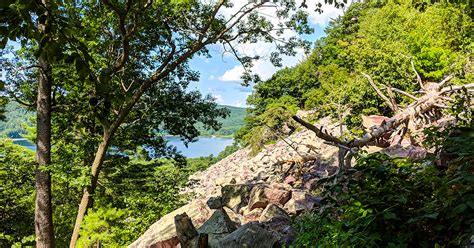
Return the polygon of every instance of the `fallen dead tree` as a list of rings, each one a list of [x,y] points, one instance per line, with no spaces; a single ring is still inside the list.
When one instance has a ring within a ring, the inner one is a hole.
[[[380,89],[369,75],[363,73],[374,90],[394,112],[394,116],[383,122],[380,125],[372,127],[363,137],[355,138],[350,140],[338,138],[329,132],[322,126],[318,127],[306,121],[295,115],[293,119],[297,122],[315,133],[317,137],[321,138],[328,144],[339,147],[339,168],[350,169],[352,157],[364,146],[381,146],[383,139],[396,133],[400,138],[399,143],[410,128],[413,133],[430,125],[437,124],[442,120],[446,121],[455,118],[452,116],[447,116],[443,113],[443,109],[449,109],[448,105],[455,102],[454,95],[461,94],[465,94],[469,97],[472,93],[474,88],[474,83],[463,85],[447,85],[453,77],[451,74],[438,83],[431,82],[423,83],[412,62],[412,67],[417,77],[417,82],[420,86],[421,90],[416,93],[412,94],[399,89],[383,85]],[[414,101],[407,106],[402,107],[395,102],[394,92],[410,98]],[[468,99],[466,108],[474,108],[473,103]],[[387,95],[383,94],[383,90],[387,91]]]

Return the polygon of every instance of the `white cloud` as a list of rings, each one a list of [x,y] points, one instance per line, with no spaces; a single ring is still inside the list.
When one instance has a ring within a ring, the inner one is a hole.
[[[214,80],[216,77],[214,75],[210,75],[209,78],[209,80]]]
[[[224,102],[224,101],[223,97],[219,94],[215,95],[213,95],[214,101],[219,104],[223,104]]]
[[[258,74],[261,78],[263,80],[270,78],[272,74],[276,72],[279,68],[274,67],[268,60],[268,58],[272,51],[276,50],[275,44],[271,44],[262,41],[252,44],[241,44],[233,43],[233,45],[241,56],[254,56],[258,55],[262,58],[254,63],[253,72]],[[332,5],[322,4],[323,14],[314,11],[314,7],[319,2],[316,0],[307,0],[309,19],[310,23],[316,26],[316,25],[325,26],[331,18],[335,18],[343,13],[343,9],[337,9]],[[243,67],[240,64],[226,71],[222,76],[218,77],[219,80],[233,82],[242,82],[241,78],[240,78],[244,71]],[[302,49],[297,51],[296,56],[282,56],[282,62],[283,66],[289,67],[293,66],[302,61],[304,57],[304,53]],[[270,7],[271,8],[264,8],[259,12],[270,20],[275,26],[279,21],[275,14],[275,9]],[[235,11],[246,3],[246,1],[238,1],[233,8],[228,9],[224,8],[221,12],[224,16],[229,17]],[[286,30],[281,37],[284,38],[289,38],[297,35],[294,31]],[[297,7],[301,4],[302,0],[297,0]],[[227,53],[226,56],[231,55]]]
[[[244,72],[243,66],[242,65],[238,65],[227,71],[222,75],[218,79],[222,81],[237,82],[241,81],[240,77]]]
[[[338,16],[343,14],[344,10],[334,7],[334,5],[328,5],[323,3],[322,7],[323,13],[319,14],[321,13],[316,12],[312,9],[308,11],[309,17],[309,21],[314,25],[324,26],[327,25],[330,20],[335,18]],[[321,2],[322,1],[311,0],[307,0],[307,4],[310,8],[315,5],[319,2]],[[348,5],[352,2],[349,0]]]

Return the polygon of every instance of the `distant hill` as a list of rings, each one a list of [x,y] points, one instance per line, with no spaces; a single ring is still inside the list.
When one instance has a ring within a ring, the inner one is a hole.
[[[231,136],[241,128],[244,124],[244,118],[246,115],[246,109],[238,107],[221,105],[230,110],[230,116],[224,119],[219,118],[219,122],[223,123],[222,124],[222,128],[217,131],[204,129],[203,125],[198,125],[198,129],[201,133],[202,136],[213,136],[211,135],[220,136]]]
[[[4,121],[0,121],[0,138],[10,137],[11,138],[20,138],[21,134],[25,134],[24,125],[31,125],[32,118],[34,118],[34,112],[27,110],[19,104],[15,102],[9,102],[6,106],[5,110],[5,114],[6,120]]]
[[[6,107],[6,121],[0,121],[0,137],[20,138],[25,131],[23,126],[27,124],[31,125],[31,119],[34,118],[34,112],[27,110],[15,102],[9,102]],[[231,111],[230,116],[224,119],[220,118],[218,121],[222,123],[222,127],[219,131],[210,130],[206,130],[201,124],[197,127],[203,136],[231,136],[244,125],[244,118],[246,114],[246,109],[237,107],[229,106],[221,106],[227,108]]]

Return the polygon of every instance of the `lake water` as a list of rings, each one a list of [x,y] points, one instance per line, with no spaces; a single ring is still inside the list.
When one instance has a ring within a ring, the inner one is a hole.
[[[233,139],[226,138],[208,137],[199,137],[199,140],[193,143],[189,143],[187,149],[179,137],[168,136],[164,138],[168,141],[168,144],[177,147],[177,150],[187,157],[192,158],[212,155],[216,156],[227,146],[233,144]],[[31,150],[35,150],[36,149],[35,145],[26,140],[22,139],[20,140],[15,140],[14,143],[19,144]]]

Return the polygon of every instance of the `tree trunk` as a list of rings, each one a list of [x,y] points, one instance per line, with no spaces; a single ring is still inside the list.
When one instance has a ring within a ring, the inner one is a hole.
[[[48,58],[47,50],[44,48],[49,39],[45,38],[39,46],[40,52],[38,62],[40,69],[40,73],[38,81],[37,108],[37,128],[36,157],[35,180],[36,193],[35,204],[35,223],[36,247],[54,247],[54,236],[52,214],[51,191],[51,177],[49,172],[44,168],[51,163],[51,88],[52,84],[51,67]],[[46,37],[48,37],[50,28],[48,18],[40,18],[40,22],[38,26],[39,31]],[[49,5],[47,0],[42,0],[44,7]],[[49,14],[46,10],[44,16]]]
[[[81,224],[91,203],[94,192],[97,186],[97,183],[101,167],[103,163],[106,153],[107,149],[109,145],[111,136],[108,132],[104,132],[103,139],[97,150],[91,169],[91,185],[84,190],[82,198],[80,202],[73,232],[70,242],[70,247],[72,248],[76,247],[76,243],[79,237],[79,235]]]

